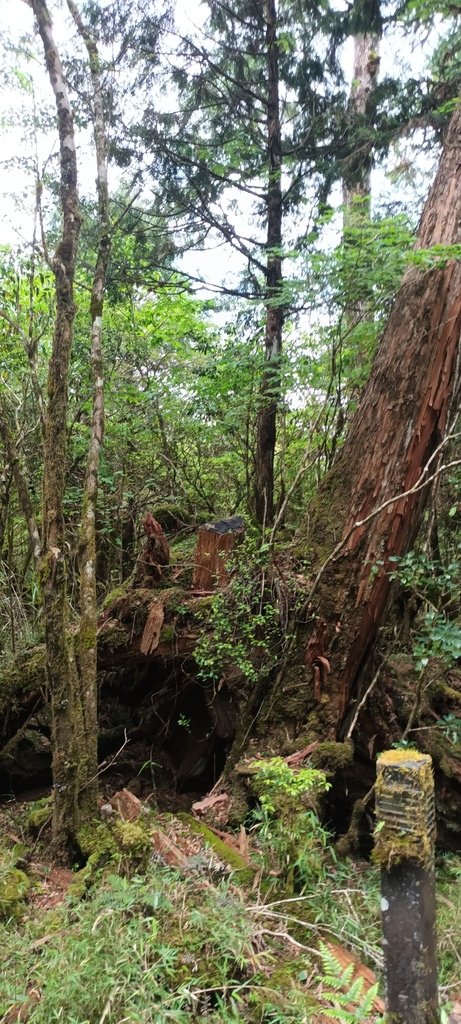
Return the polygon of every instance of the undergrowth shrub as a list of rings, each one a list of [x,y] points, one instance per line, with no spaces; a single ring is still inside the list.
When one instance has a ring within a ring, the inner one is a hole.
[[[261,674],[267,674],[278,661],[281,638],[278,612],[271,591],[269,575],[268,545],[263,545],[249,534],[226,561],[230,578],[227,587],[213,595],[209,605],[203,613],[204,629],[195,648],[194,657],[199,669],[199,678],[218,681],[229,664],[238,667],[249,681],[255,683]]]
[[[276,757],[259,761],[253,787],[259,795],[260,807],[253,812],[253,819],[264,861],[267,866],[278,871],[280,882],[290,892],[322,877],[325,870],[325,852],[328,840],[328,833],[321,824],[316,809],[318,798],[330,788],[324,772],[311,767],[304,767],[294,772],[283,758]]]

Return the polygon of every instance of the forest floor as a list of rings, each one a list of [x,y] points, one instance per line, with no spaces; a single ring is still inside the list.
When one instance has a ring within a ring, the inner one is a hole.
[[[308,836],[303,862],[303,885],[296,881],[279,837],[277,845],[269,822],[259,818],[236,834],[210,829],[198,818],[181,811],[162,813],[125,791],[107,799],[100,813],[110,819],[95,828],[101,835],[85,868],[57,868],[50,859],[49,805],[44,801],[4,803],[0,809],[0,900],[4,910],[0,926],[0,1021],[6,1024],[31,1020],[31,1024],[157,1024],[205,1022],[209,1024],[326,1024],[327,1020],[372,1024],[382,1020],[379,876],[377,869],[365,860],[338,860],[326,833],[320,826]],[[443,854],[437,862],[439,982],[444,1018],[461,994],[461,858]],[[116,856],[105,838],[111,830],[120,837]]]

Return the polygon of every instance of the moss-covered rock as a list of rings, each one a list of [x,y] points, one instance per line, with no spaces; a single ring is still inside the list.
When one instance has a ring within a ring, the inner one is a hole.
[[[340,770],[352,765],[354,752],[353,746],[351,742],[342,742],[326,741],[319,744],[312,752],[310,756],[310,760],[315,767],[328,773],[335,774]]]
[[[109,860],[115,858],[117,851],[117,845],[108,823],[93,822],[82,827],[77,834],[77,838],[81,852],[94,867],[101,867]]]
[[[0,865],[0,918],[6,919],[19,916],[21,912],[23,902],[27,896],[31,885],[30,880],[25,872],[16,867],[12,867],[6,870],[4,874],[1,871],[1,863]]]
[[[76,874],[71,887],[71,894],[77,897],[82,896],[85,892],[104,871],[116,871],[126,875],[145,872],[152,852],[151,843],[147,828],[138,822],[115,821],[97,822],[85,826],[79,830],[77,838],[82,855],[87,859],[85,866]]]
[[[139,822],[117,821],[113,826],[113,834],[120,856],[120,868],[124,874],[141,873],[146,870],[152,853],[152,847],[149,835],[145,827]]]
[[[37,835],[43,827],[51,820],[52,814],[52,797],[48,796],[40,799],[31,804],[28,809],[26,814],[25,823],[26,827],[33,835]]]

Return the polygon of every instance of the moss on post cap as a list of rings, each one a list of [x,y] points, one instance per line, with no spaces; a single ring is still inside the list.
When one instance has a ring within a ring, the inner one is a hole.
[[[377,758],[376,811],[378,822],[375,832],[375,847],[372,858],[383,867],[389,868],[403,861],[410,861],[425,867],[433,864],[435,837],[434,785],[431,756],[412,749],[386,751]]]

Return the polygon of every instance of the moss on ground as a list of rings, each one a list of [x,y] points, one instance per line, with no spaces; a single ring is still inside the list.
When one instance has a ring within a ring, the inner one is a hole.
[[[207,825],[186,813],[181,813],[177,816],[187,824],[190,829],[197,834],[201,835],[205,841],[212,849],[220,860],[230,868],[236,874],[239,884],[244,885],[252,885],[254,878],[254,869],[250,867],[242,856],[228,844],[211,830]]]
[[[29,806],[25,818],[25,826],[33,835],[37,835],[46,823],[51,820],[53,809],[53,802],[51,796],[47,796],[36,801]]]
[[[0,875],[0,918],[6,919],[19,917],[22,909],[23,903],[29,892],[31,885],[30,880],[24,871],[16,867],[11,867],[5,873]]]
[[[315,767],[328,773],[335,774],[339,771],[345,769],[353,763],[354,749],[351,742],[342,742],[326,741],[321,743],[314,749],[310,755],[310,760]]]

